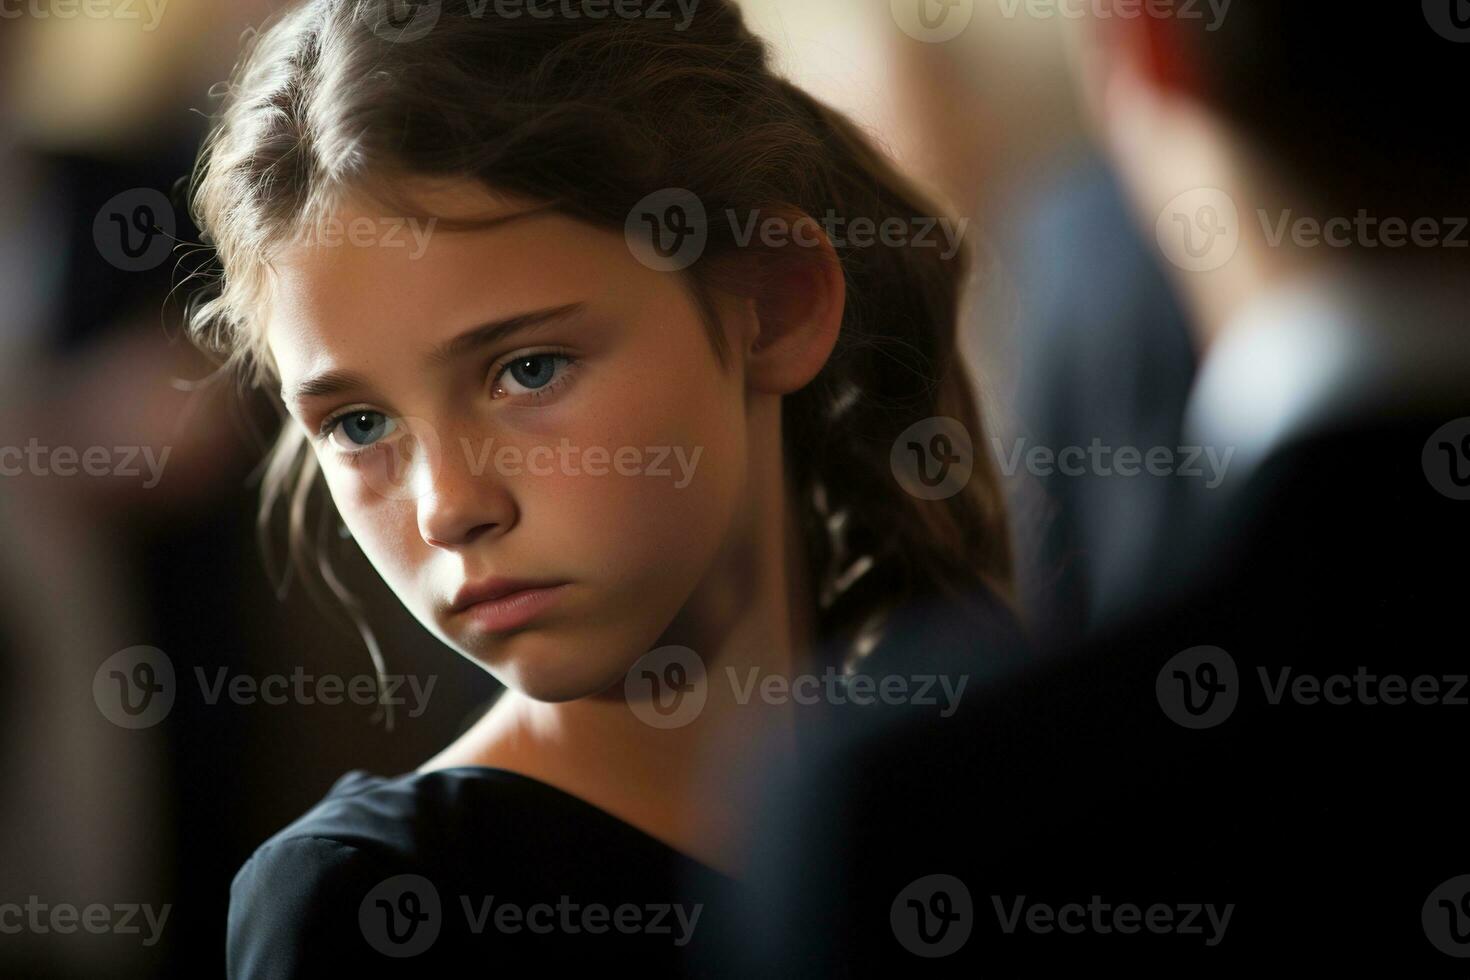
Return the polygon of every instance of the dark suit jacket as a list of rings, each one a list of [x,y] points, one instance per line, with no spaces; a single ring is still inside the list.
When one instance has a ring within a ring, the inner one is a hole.
[[[1231,491],[1182,514],[1157,582],[1161,609],[1092,643],[1027,662],[995,649],[958,649],[953,662],[1006,663],[972,690],[951,718],[911,708],[841,733],[834,746],[786,774],[763,839],[773,843],[752,890],[747,956],[795,975],[1043,975],[1057,965],[1175,965],[1206,974],[1250,966],[1394,965],[1424,976],[1463,972],[1470,949],[1470,849],[1464,816],[1467,733],[1470,729],[1464,556],[1470,555],[1470,504],[1437,490],[1425,467],[1454,465],[1470,477],[1470,444],[1433,445],[1437,429],[1470,413],[1469,387],[1445,400],[1355,416],[1280,446]]]

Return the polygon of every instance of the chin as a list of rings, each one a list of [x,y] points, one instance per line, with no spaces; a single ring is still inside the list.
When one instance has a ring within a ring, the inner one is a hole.
[[[645,650],[639,650],[622,657],[607,639],[589,640],[557,630],[533,628],[497,638],[469,655],[508,688],[536,701],[558,703],[592,697],[616,687],[619,693],[627,672]]]

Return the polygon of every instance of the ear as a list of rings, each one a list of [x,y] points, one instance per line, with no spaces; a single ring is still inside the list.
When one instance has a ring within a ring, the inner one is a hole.
[[[846,294],[843,268],[826,232],[815,219],[803,214],[789,215],[790,241],[762,256],[753,328],[744,338],[743,354],[747,384],[753,390],[780,395],[797,391],[814,379],[828,360],[836,342],[845,309]]]

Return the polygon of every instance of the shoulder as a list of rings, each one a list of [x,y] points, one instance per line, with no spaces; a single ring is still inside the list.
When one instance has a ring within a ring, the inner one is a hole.
[[[355,949],[358,902],[386,876],[387,867],[378,854],[338,840],[307,836],[291,836],[270,841],[258,848],[237,873],[231,885],[227,932],[227,964],[229,977],[303,976]]]
[[[310,976],[349,964],[382,964],[380,953],[373,949],[374,895],[399,903],[416,882],[452,880],[459,873],[485,874],[488,858],[484,848],[466,849],[465,842],[492,839],[501,832],[516,834],[515,826],[544,821],[544,812],[553,802],[521,776],[488,770],[444,770],[384,778],[355,770],[341,777],[315,806],[260,845],[239,869],[231,883],[227,932],[227,963],[230,977]],[[498,879],[515,882],[517,863],[501,854],[495,862]]]
[[[657,975],[676,973],[691,952],[694,932],[708,904],[727,910],[733,885],[614,816],[548,783],[494,767],[465,766],[388,778],[350,772],[312,809],[261,845],[239,870],[231,886],[227,936],[228,975],[233,978],[286,978],[349,974],[381,975],[388,967],[407,967],[416,975],[437,976],[493,962],[512,976],[535,967],[602,968],[610,958],[637,959]],[[649,917],[646,929],[608,931],[609,918],[640,908]]]

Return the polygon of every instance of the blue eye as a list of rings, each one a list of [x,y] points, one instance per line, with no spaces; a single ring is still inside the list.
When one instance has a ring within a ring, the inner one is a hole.
[[[542,387],[549,382],[555,370],[554,357],[550,355],[536,355],[515,361],[509,367],[509,372],[515,381],[527,388],[534,389]]]
[[[495,398],[510,394],[532,394],[549,386],[572,360],[568,356],[550,353],[542,353],[518,357],[507,364],[498,377],[494,392]]]
[[[329,422],[328,436],[337,441],[338,446],[348,452],[360,451],[371,446],[396,429],[396,423],[381,412],[369,410],[347,412]],[[346,444],[336,438],[339,434],[346,438]]]

